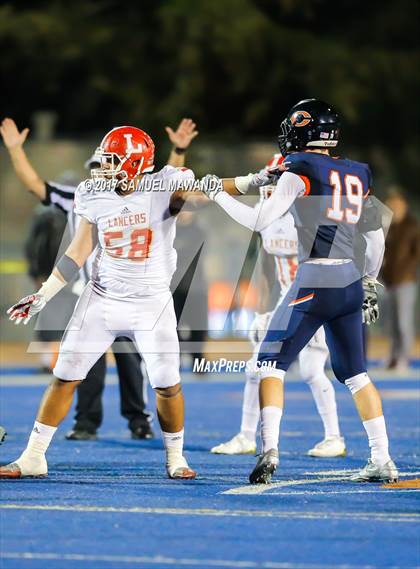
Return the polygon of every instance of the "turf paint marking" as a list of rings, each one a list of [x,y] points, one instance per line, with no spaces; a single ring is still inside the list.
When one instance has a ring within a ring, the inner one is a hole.
[[[332,476],[328,477],[294,480],[287,480],[264,485],[263,484],[242,486],[234,488],[221,492],[221,494],[232,495],[260,495],[271,490],[293,486],[339,481],[347,480],[348,476]]]
[[[240,486],[223,491],[219,494],[232,495],[260,495],[267,492],[271,495],[276,493],[270,491],[282,488],[286,488],[292,486],[316,484],[321,484],[329,482],[344,481],[349,482],[349,475],[358,470],[330,470],[332,471],[309,472],[305,472],[304,475],[317,476],[313,478],[281,481],[265,485],[265,484]],[[359,490],[351,490],[344,489],[341,491],[334,492],[343,494],[352,493],[363,493]],[[402,472],[399,476],[418,476],[419,472]],[[373,493],[375,490],[365,490],[364,493]],[[312,492],[314,494],[321,492]]]
[[[221,517],[255,517],[301,519],[346,519],[373,520],[387,522],[420,522],[420,514],[410,513],[356,512],[330,512],[296,511],[254,510],[224,509],[198,508],[167,508],[133,507],[94,506],[74,505],[58,505],[1,504],[0,510],[21,510],[75,512],[86,513],[125,513],[161,515],[175,515]]]
[[[125,563],[148,566],[153,565],[165,565],[179,567],[213,567],[239,569],[356,569],[380,569],[375,565],[351,565],[347,563],[343,565],[310,564],[306,563],[294,563],[265,561],[210,559],[176,558],[161,556],[129,556],[107,555],[66,554],[52,553],[11,552],[3,552],[1,557],[4,559],[25,560],[41,560],[48,561],[52,560],[65,561]],[[399,569],[395,566],[388,569]],[[413,568],[407,567],[407,569],[415,569]]]

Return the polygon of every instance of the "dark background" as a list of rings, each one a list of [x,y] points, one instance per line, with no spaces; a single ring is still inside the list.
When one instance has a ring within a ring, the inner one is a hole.
[[[232,144],[253,140],[272,140],[288,108],[300,99],[314,96],[327,100],[342,113],[344,144],[340,151],[373,164],[388,183],[400,183],[414,193],[418,177],[419,143],[419,3],[415,0],[386,1],[266,0],[148,0],[125,2],[114,0],[86,1],[51,1],[5,2],[0,6],[0,71],[2,116],[12,116],[20,126],[30,125],[34,111],[47,110],[57,113],[56,133],[58,137],[77,138],[100,136],[114,125],[132,123],[153,133],[185,116],[190,116],[198,122],[201,138]]]

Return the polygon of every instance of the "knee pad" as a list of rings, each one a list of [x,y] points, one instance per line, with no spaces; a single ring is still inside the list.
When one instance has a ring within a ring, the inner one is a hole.
[[[364,387],[370,383],[372,383],[367,373],[361,373],[349,378],[344,381],[345,384],[349,389],[352,395],[353,395],[359,391]]]
[[[159,359],[151,364],[147,363],[146,366],[150,383],[153,389],[171,387],[180,382],[179,366],[179,362],[178,358],[169,355],[160,357]]]
[[[258,375],[256,371],[255,362],[253,358],[247,362],[247,367],[245,373],[246,381],[252,383],[259,383],[259,380]]]
[[[247,372],[246,375],[246,383],[255,384],[259,384],[260,382],[260,380],[258,376],[255,372]]]
[[[303,375],[302,373],[302,378],[305,383],[311,388],[315,388],[313,387],[319,386],[323,388],[332,387],[332,383],[331,382],[325,374],[311,375]]]
[[[84,359],[82,355],[78,355],[71,353],[61,353],[60,351],[56,364],[52,371],[54,376],[61,381],[83,381],[92,366]]]
[[[308,383],[309,383],[325,375],[325,366],[328,355],[328,353],[321,349],[315,348],[311,348],[310,346],[306,346],[300,353],[298,358],[300,371],[302,378]]]
[[[175,384],[175,385],[167,387],[158,387],[154,388],[155,391],[158,396],[165,399],[173,398],[174,397],[181,393],[182,389],[181,383],[180,383]]]

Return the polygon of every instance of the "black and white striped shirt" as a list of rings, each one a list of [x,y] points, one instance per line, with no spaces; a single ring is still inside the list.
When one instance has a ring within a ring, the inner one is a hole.
[[[61,209],[64,213],[68,214],[73,211],[74,197],[77,186],[64,185],[49,181],[50,182],[45,182],[46,192],[46,196],[42,203],[47,206],[53,205]]]

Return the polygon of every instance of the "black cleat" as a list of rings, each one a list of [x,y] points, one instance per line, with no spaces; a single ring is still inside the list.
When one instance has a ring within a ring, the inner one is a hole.
[[[150,424],[146,424],[138,427],[131,432],[131,438],[135,440],[153,439],[155,436]]]
[[[95,441],[97,440],[97,436],[96,432],[91,432],[84,430],[72,429],[72,430],[68,432],[65,436],[66,440],[79,441]]]
[[[257,464],[252,472],[249,477],[249,482],[252,484],[271,484],[272,476],[276,469],[279,463],[279,454],[277,449],[271,449],[264,453],[259,456]]]

